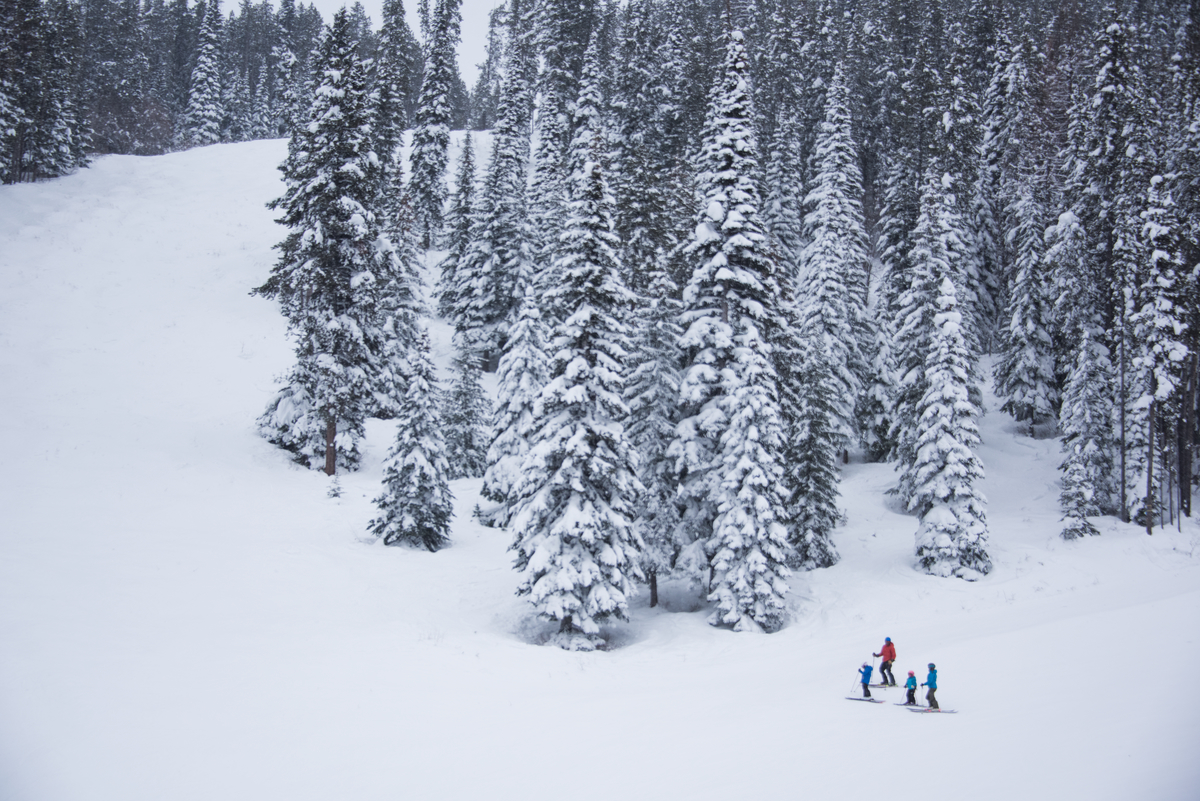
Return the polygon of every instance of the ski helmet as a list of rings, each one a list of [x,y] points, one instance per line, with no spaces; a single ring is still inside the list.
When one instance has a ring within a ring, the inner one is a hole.
[[[885,637],[885,642],[891,643],[891,638],[889,637]]]
[[[908,673],[909,676],[914,676],[915,674],[915,672],[910,670]]]
[[[936,667],[934,663],[929,663],[928,666],[928,668],[933,669]]]
[[[863,667],[867,667],[868,662],[864,662],[862,665]]]

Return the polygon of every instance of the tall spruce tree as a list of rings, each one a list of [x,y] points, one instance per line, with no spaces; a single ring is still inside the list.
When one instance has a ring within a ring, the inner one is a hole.
[[[548,332],[540,314],[530,274],[518,279],[518,287],[525,287],[517,318],[509,330],[497,371],[497,397],[493,411],[486,458],[487,464],[481,493],[492,505],[479,511],[479,519],[486,525],[503,527],[507,525],[513,513],[513,491],[520,479],[523,462],[528,451],[536,404],[548,377]]]
[[[480,366],[474,354],[466,354],[459,352],[453,362],[454,381],[442,399],[441,412],[448,469],[447,478],[482,478],[486,470],[487,427],[490,413],[486,396],[480,383]]]
[[[461,0],[438,0],[436,8],[433,35],[423,79],[420,98],[416,109],[412,143],[410,193],[413,204],[413,216],[419,243],[426,250],[434,247],[441,232],[446,198],[445,173],[447,167],[451,117],[450,96],[456,72],[454,59],[461,29]]]
[[[527,595],[541,616],[560,623],[561,646],[574,649],[594,647],[600,624],[609,618],[625,619],[634,580],[641,578],[640,555],[642,544],[633,525],[634,502],[642,488],[636,477],[636,455],[623,429],[629,411],[623,399],[623,367],[632,352],[626,314],[633,298],[623,284],[612,217],[613,202],[599,160],[603,143],[596,119],[600,102],[598,61],[593,43],[576,105],[571,160],[571,199],[560,254],[553,268],[555,278],[552,303],[567,316],[555,326],[549,380],[537,405],[512,522],[517,571],[522,575],[517,594]]]
[[[379,211],[378,160],[372,150],[371,114],[363,64],[358,58],[348,13],[344,9],[335,16],[324,37],[317,66],[320,78],[307,125],[298,128],[289,146],[289,157],[282,166],[286,193],[269,206],[283,211],[279,221],[290,229],[287,238],[277,246],[281,254],[267,281],[254,293],[279,300],[296,343],[297,362],[285,387],[260,420],[260,429],[268,439],[296,453],[302,462],[321,461],[326,473],[333,476],[338,465],[357,467],[364,420],[377,404],[374,395],[390,338],[382,325],[387,299],[396,290],[388,284],[402,273]]]
[[[686,248],[696,267],[684,294],[682,351],[684,371],[680,389],[678,439],[672,444],[689,538],[701,544],[709,572],[709,599],[717,604],[709,622],[742,630],[774,630],[783,624],[787,588],[787,489],[782,485],[785,442],[770,344],[775,329],[783,325],[776,265],[768,254],[765,229],[759,217],[759,199],[748,61],[742,32],[727,33],[725,62],[712,91],[700,160],[702,198],[695,231]]]
[[[396,439],[384,465],[384,492],[374,501],[380,515],[369,523],[369,529],[387,545],[409,544],[436,551],[448,545],[450,523],[453,513],[453,497],[447,483],[450,471],[446,456],[441,424],[436,406],[437,389],[433,366],[429,356],[429,337],[422,331],[410,359],[411,367],[405,395],[401,405]]]
[[[938,287],[925,392],[917,408],[916,456],[911,471],[912,493],[907,506],[921,518],[916,538],[916,554],[920,568],[933,575],[976,580],[991,571],[991,561],[986,551],[988,536],[984,500],[974,484],[983,477],[983,467],[974,451],[980,442],[975,420],[979,412],[970,399],[967,363],[969,355],[953,282],[945,276]]]
[[[834,448],[845,448],[854,436],[854,407],[868,372],[860,338],[866,333],[866,277],[868,266],[867,241],[861,204],[862,182],[857,149],[852,138],[848,91],[844,66],[839,64],[826,94],[825,112],[814,154],[816,169],[805,203],[809,210],[805,218],[808,243],[802,252],[800,308],[801,326],[810,345],[823,351],[823,375],[833,383],[822,392],[834,417],[826,423]]]
[[[480,354],[489,368],[493,370],[506,346],[510,326],[516,322],[527,287],[521,280],[535,276],[526,198],[529,155],[529,127],[532,108],[531,71],[533,60],[530,38],[530,11],[521,0],[513,0],[510,12],[510,41],[498,121],[492,137],[492,149],[487,173],[480,195],[477,223],[472,227],[471,245],[458,262],[455,301],[452,317],[462,346]]]
[[[200,31],[195,66],[192,71],[188,101],[183,124],[183,140],[191,146],[209,145],[221,141],[221,127],[225,112],[222,101],[221,64],[221,17],[219,0],[212,0],[205,6],[207,10]]]

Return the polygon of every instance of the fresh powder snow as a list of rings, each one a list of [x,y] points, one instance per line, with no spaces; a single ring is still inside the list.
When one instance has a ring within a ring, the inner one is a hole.
[[[5,450],[0,482],[0,797],[8,801],[194,801],[607,798],[704,799],[1058,799],[1183,801],[1200,795],[1200,765],[1193,752],[1200,702],[1183,680],[1200,661],[1200,529],[1194,519],[1154,531],[1093,517],[1101,535],[1067,543],[1060,536],[1059,440],[1030,438],[985,387],[986,413],[979,421],[992,572],[974,583],[930,577],[914,567],[915,520],[887,492],[898,480],[892,466],[851,459],[839,485],[847,522],[832,533],[841,560],[831,568],[791,576],[786,625],[776,634],[735,633],[706,624],[712,608],[700,590],[664,580],[654,610],[644,590],[630,602],[629,621],[602,628],[609,650],[582,654],[539,645],[555,632],[516,594],[509,532],[480,526],[472,515],[483,480],[451,481],[456,504],[449,547],[437,553],[384,546],[367,534],[396,423],[367,421],[362,471],[340,475],[342,495],[331,499],[327,476],[298,466],[256,433],[255,423],[294,356],[276,305],[248,293],[265,280],[284,232],[264,203],[280,195],[284,141],[258,141],[146,158],[113,155],[66,179],[0,187],[0,428]],[[940,703],[957,715],[910,715],[887,704],[852,704],[860,666],[887,636],[897,644],[896,675],[937,663]],[[453,354],[450,326],[434,319],[432,355],[445,381]],[[438,259],[429,258],[426,290],[431,292]],[[477,154],[491,151],[487,137],[476,135]]]

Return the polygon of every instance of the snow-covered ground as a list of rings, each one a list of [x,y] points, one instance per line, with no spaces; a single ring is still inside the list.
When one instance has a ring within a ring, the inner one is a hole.
[[[1200,665],[1200,527],[1192,520],[1153,535],[1105,518],[1101,537],[1073,544],[1057,539],[1057,441],[1031,439],[995,410],[982,419],[994,573],[976,584],[924,576],[912,570],[914,524],[883,495],[895,478],[890,466],[850,464],[842,487],[849,520],[836,534],[843,561],[832,569],[793,577],[792,624],[773,636],[710,629],[697,592],[670,585],[658,610],[639,597],[628,625],[613,626],[609,652],[580,654],[534,644],[548,631],[516,596],[505,534],[471,522],[479,481],[458,481],[454,546],[438,554],[380,547],[365,536],[392,428],[369,424],[365,470],[342,478],[344,495],[332,500],[323,474],[300,469],[255,434],[253,425],[292,355],[275,305],[247,294],[267,276],[281,232],[263,203],[281,193],[277,170],[286,146],[277,141],[217,146],[157,158],[108,157],[69,179],[0,189],[0,799],[7,801],[175,801],[441,799],[1062,799],[1200,799],[1200,704],[1186,680]],[[885,635],[897,642],[896,678],[937,662],[942,705],[961,713],[937,716],[842,700]],[[446,327],[434,326],[439,359],[449,356]]]

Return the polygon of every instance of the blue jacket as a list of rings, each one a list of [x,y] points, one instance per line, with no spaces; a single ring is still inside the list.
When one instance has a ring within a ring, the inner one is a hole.
[[[860,674],[862,674],[862,683],[866,684],[870,682],[870,679],[874,668],[870,666],[866,666],[860,669]]]
[[[905,687],[909,689],[915,689],[917,686],[917,684],[915,676],[909,676],[906,681]]]
[[[936,669],[931,669],[928,673],[926,684],[930,689],[937,690],[937,673]]]

